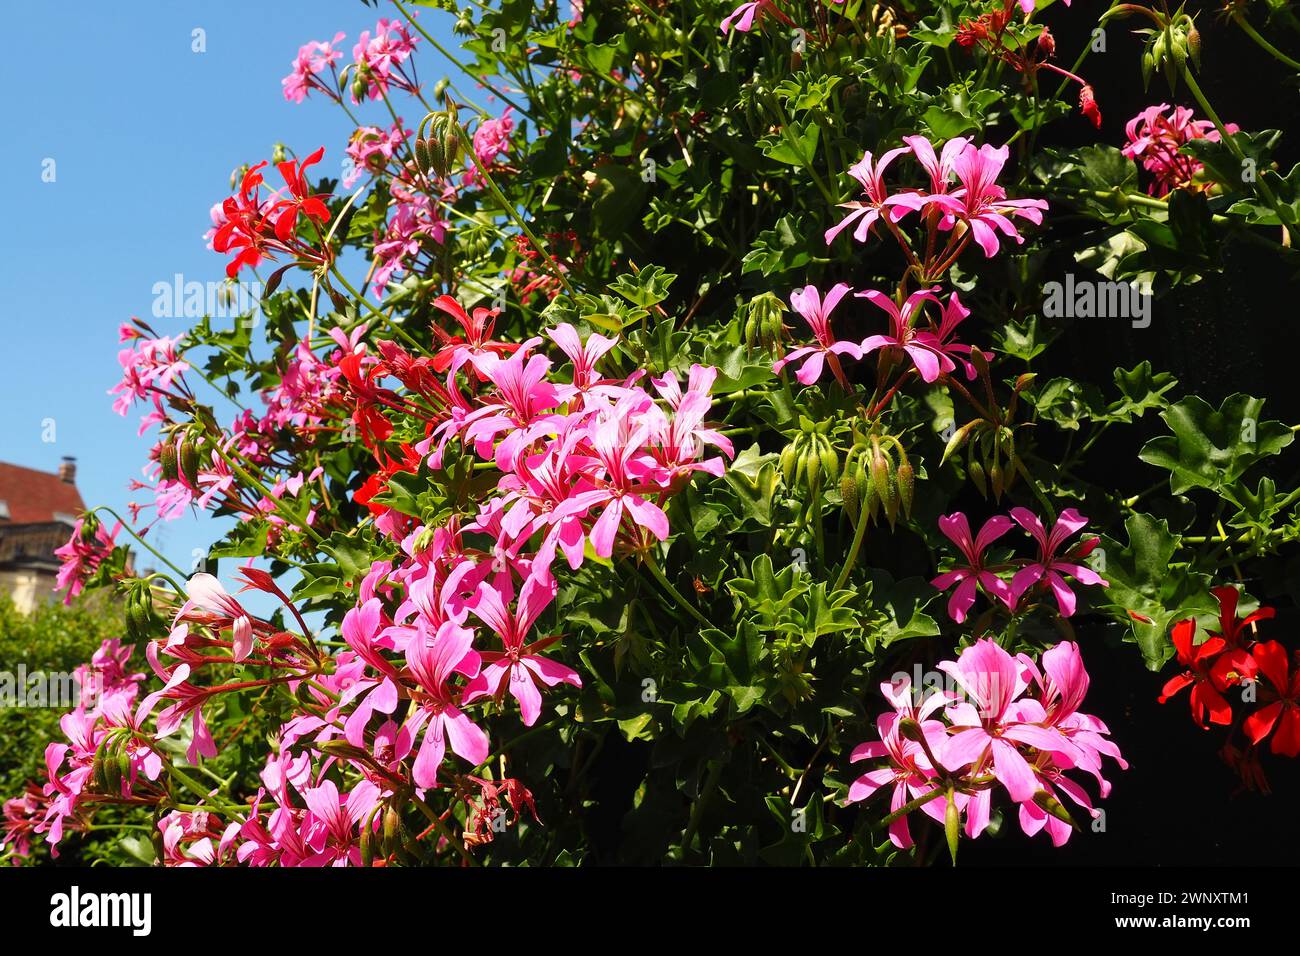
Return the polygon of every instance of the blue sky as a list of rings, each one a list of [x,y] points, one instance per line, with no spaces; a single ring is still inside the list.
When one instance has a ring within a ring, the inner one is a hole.
[[[7,220],[0,263],[0,319],[6,358],[0,381],[0,460],[53,472],[64,454],[78,457],[78,486],[87,505],[102,504],[123,510],[150,447],[148,436],[137,438],[138,416],[118,417],[106,392],[119,379],[117,325],[135,314],[149,320],[161,335],[184,332],[188,319],[153,319],[154,285],[181,273],[186,280],[221,280],[225,260],[204,247],[209,208],[229,193],[230,172],[241,163],[269,158],[272,145],[280,140],[302,157],[323,143],[328,150],[319,170],[337,176],[352,127],[340,109],[324,98],[293,105],[282,98],[280,83],[301,43],[346,32],[345,63],[358,33],[394,11],[387,3],[377,11],[356,0],[244,0],[113,3],[70,0],[58,5],[12,4],[5,13],[12,42],[0,62],[6,104],[5,147],[0,153],[0,174],[6,184]],[[220,533],[221,524],[201,514],[158,527],[154,544],[183,569]],[[422,42],[416,63],[427,88],[446,72],[445,61]],[[450,49],[449,16],[429,9],[420,19]],[[360,119],[386,125],[383,102],[360,106]],[[195,29],[204,31],[205,52],[193,52]],[[423,111],[399,108],[404,120],[414,125]],[[52,159],[55,181],[43,181]]]

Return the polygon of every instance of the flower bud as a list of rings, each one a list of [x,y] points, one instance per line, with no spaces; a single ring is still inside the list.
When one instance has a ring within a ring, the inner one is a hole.
[[[182,441],[179,451],[179,461],[180,471],[191,488],[198,488],[198,476],[199,458],[198,447],[187,437]]]
[[[910,518],[914,496],[915,484],[915,478],[913,468],[908,460],[904,460],[897,469],[896,475],[899,495],[903,511],[906,517]]]
[[[793,485],[795,477],[795,473],[797,453],[796,443],[792,441],[782,452],[780,458],[780,466],[785,483],[788,487]]]
[[[870,467],[872,483],[876,494],[882,502],[887,502],[890,495],[889,482],[889,461],[877,445],[873,449],[873,453]]]
[[[860,501],[858,495],[858,484],[853,468],[845,470],[840,479],[840,492],[845,510],[855,526],[860,516]]]
[[[944,825],[948,848],[954,866],[956,865],[961,826],[960,814],[953,794],[950,790],[946,798],[945,820]]]
[[[828,482],[837,481],[840,473],[840,464],[838,456],[829,441],[823,440],[820,455],[821,468]]]
[[[120,755],[109,754],[106,747],[103,762],[105,793],[115,797],[120,796],[123,776]]]
[[[165,481],[177,481],[178,473],[177,449],[174,442],[169,440],[160,447],[159,458],[161,469],[161,476]]]
[[[1039,790],[1034,794],[1033,801],[1041,809],[1074,828],[1077,828],[1077,824],[1063,805],[1053,796],[1045,790]]]
[[[914,719],[910,717],[905,717],[899,721],[898,730],[901,736],[914,742],[921,743],[925,741],[924,733],[919,723]]]
[[[363,749],[359,748],[345,740],[337,739],[331,739],[318,744],[319,749],[331,755],[351,759],[357,759],[367,757],[367,752]]]
[[[779,348],[784,326],[783,318],[786,308],[780,298],[770,292],[765,292],[752,299],[748,307],[745,328],[745,343],[751,348],[758,346],[772,353]]]
[[[398,851],[401,845],[401,835],[402,827],[400,813],[390,805],[384,812],[381,847],[385,855],[390,855]]]
[[[1037,48],[1043,60],[1049,59],[1054,55],[1056,46],[1054,38],[1049,29],[1045,25],[1037,40]]]
[[[416,137],[413,143],[413,153],[417,167],[422,174],[429,169],[431,164],[428,141],[420,137]]]

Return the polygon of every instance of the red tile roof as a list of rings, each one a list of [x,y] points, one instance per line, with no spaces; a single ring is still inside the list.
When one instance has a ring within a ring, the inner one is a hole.
[[[8,525],[53,522],[57,513],[74,517],[84,509],[83,501],[74,484],[64,482],[57,475],[0,462],[0,501],[8,505],[9,519],[0,518],[0,528]]]

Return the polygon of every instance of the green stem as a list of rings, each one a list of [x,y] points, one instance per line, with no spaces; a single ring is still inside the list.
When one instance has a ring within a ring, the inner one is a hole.
[[[652,554],[647,550],[644,555],[644,562],[658,582],[674,599],[678,604],[700,623],[706,626],[713,626],[711,622],[693,605],[686,601],[684,597],[672,584],[667,578]]]
[[[1184,65],[1182,75],[1198,104],[1214,124],[1223,142],[1227,143],[1238,160],[1244,163],[1246,158],[1239,144],[1228,131],[1194,78],[1192,70]],[[1267,182],[1261,177],[1256,180],[1259,191],[1285,228],[1285,221],[1281,213],[1278,202]]]
[[[494,95],[510,106],[531,119],[535,119],[530,111],[516,103],[507,96],[487,83],[484,77],[473,72],[423,28],[414,16],[410,14],[400,0],[392,0],[405,19],[436,49],[462,72],[476,83],[484,85]]]
[[[1236,10],[1232,15],[1233,21],[1253,40],[1263,49],[1281,62],[1293,69],[1300,71],[1300,63],[1281,52],[1255,30],[1240,11]]]
[[[319,545],[323,543],[325,539],[309,525],[304,517],[297,514],[278,498],[257,478],[245,469],[221,448],[219,444],[213,443],[217,453],[229,466],[236,475],[262,493],[284,517],[300,528]]]
[[[87,513],[93,514],[102,511],[106,512],[113,516],[120,524],[135,540],[166,565],[178,574],[183,579],[188,578],[187,574],[171,562],[147,542],[131,528],[130,524],[126,521],[112,509],[106,506],[98,506]],[[182,592],[178,588],[178,594]],[[174,587],[176,582],[172,582]]]
[[[847,581],[849,575],[855,564],[865,536],[866,527],[868,523],[868,515],[860,508],[856,527],[849,554],[843,567],[835,582],[833,590],[840,590]]]

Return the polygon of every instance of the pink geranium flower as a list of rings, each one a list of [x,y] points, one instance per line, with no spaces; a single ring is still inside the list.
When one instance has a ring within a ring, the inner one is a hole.
[[[890,319],[890,333],[870,336],[862,342],[861,352],[864,357],[877,349],[903,352],[910,358],[921,378],[928,383],[936,381],[940,375],[954,370],[957,366],[949,353],[969,353],[971,347],[947,342],[955,328],[969,313],[961,304],[954,292],[950,299],[937,332],[928,328],[917,328],[916,323],[927,301],[943,306],[934,293],[937,288],[914,291],[904,302],[901,311],[890,297],[876,290],[869,290],[855,294],[866,299],[887,313]]]
[[[966,566],[955,568],[934,578],[930,584],[943,592],[957,584],[948,602],[948,612],[953,621],[960,623],[964,621],[975,600],[977,589],[982,588],[988,595],[1001,601],[1009,608],[1014,608],[1015,601],[1008,583],[985,565],[984,552],[1014,525],[1010,518],[1000,515],[989,518],[973,539],[968,520],[964,513],[956,513],[938,518],[939,528],[959,549],[966,560]]]
[[[887,757],[889,762],[884,767],[864,773],[850,785],[847,797],[849,803],[866,800],[881,788],[891,785],[890,813],[896,812],[908,802],[933,790],[935,771],[919,743],[901,737],[899,726],[903,718],[899,713],[884,713],[878,717],[876,726],[880,740],[861,743],[850,754],[850,761]],[[906,814],[891,823],[888,830],[891,843],[905,850],[913,844]],[[944,806],[938,798],[926,804],[921,808],[931,816],[938,812],[938,822],[943,823]],[[921,724],[923,732],[940,736],[944,733],[943,724],[933,721]]]
[[[1017,602],[1028,589],[1040,580],[1045,580],[1055,597],[1062,617],[1070,617],[1076,608],[1076,597],[1064,579],[1066,574],[1082,584],[1109,586],[1096,572],[1074,560],[1059,558],[1058,553],[1067,539],[1087,525],[1088,519],[1072,508],[1064,509],[1049,534],[1037,516],[1024,507],[1011,509],[1010,516],[1033,537],[1039,548],[1038,558],[1019,570],[1013,578],[1011,585],[1012,596]],[[1096,546],[1098,539],[1094,538],[1080,545],[1073,557],[1082,558]]]
[[[837,356],[845,353],[855,359],[861,358],[862,348],[854,342],[836,340],[830,328],[830,315],[841,300],[851,289],[846,283],[839,283],[832,288],[823,300],[820,291],[812,284],[791,294],[791,304],[812,329],[816,344],[797,348],[773,364],[773,371],[778,373],[789,363],[803,359],[795,378],[804,385],[811,385],[820,378],[825,364],[829,366],[838,382],[846,389],[850,387]]]
[[[877,162],[870,151],[865,152],[863,159],[849,168],[848,173],[861,184],[866,199],[840,203],[841,207],[851,211],[839,223],[825,232],[825,241],[829,245],[839,233],[853,223],[857,223],[853,236],[857,242],[866,242],[871,228],[880,217],[884,216],[889,223],[897,222],[917,205],[914,195],[902,194],[890,196],[883,180],[883,173],[895,159],[912,151],[907,147],[898,147],[884,153]]]
[[[344,39],[345,34],[339,31],[331,41],[310,41],[301,47],[293,63],[292,72],[281,80],[284,98],[290,102],[301,103],[312,89],[318,89],[333,96],[333,92],[320,78],[320,74],[342,58],[342,52],[334,48]]]
[[[177,612],[173,623],[174,627],[182,621],[194,619],[193,611],[201,611],[213,616],[215,620],[201,620],[220,628],[230,627],[232,631],[232,651],[235,662],[244,660],[251,653],[253,646],[253,625],[252,618],[239,602],[229,595],[215,577],[206,573],[197,573],[190,578],[186,586],[188,599]]]
[[[449,621],[438,628],[436,635],[429,635],[427,625],[417,620],[417,633],[406,647],[407,667],[421,688],[418,698],[419,703],[408,720],[407,726],[413,740],[424,728],[424,736],[413,767],[413,778],[417,786],[427,788],[437,786],[436,775],[448,747],[475,766],[481,763],[488,757],[489,743],[488,736],[459,709],[450,682],[455,673],[471,679],[478,675],[481,662],[479,654],[472,648],[472,632]]]
[[[1220,134],[1212,121],[1196,120],[1191,109],[1163,104],[1147,107],[1125,125],[1127,141],[1122,150],[1124,156],[1139,161],[1152,178],[1148,191],[1151,195],[1164,196],[1174,189],[1192,188],[1205,169],[1200,161],[1183,151],[1183,147],[1192,140],[1204,139],[1208,142],[1219,142]],[[1226,124],[1224,128],[1234,134],[1240,128],[1235,124]]]
[[[756,21],[763,17],[770,15],[787,24],[793,23],[776,5],[772,0],[750,0],[739,5],[733,12],[723,19],[720,26],[721,32],[725,34],[732,30],[740,32],[748,32],[752,30]]]
[[[1005,190],[995,182],[1010,154],[1006,145],[996,148],[987,143],[977,148],[972,144],[968,144],[952,161],[952,168],[960,183],[960,188],[949,195],[930,197],[955,218],[965,222],[987,257],[995,255],[1000,249],[999,233],[1020,243],[1024,241],[1011,219],[1015,217],[1025,219],[1035,224],[1042,224],[1042,211],[1048,208],[1046,201],[1035,199],[1007,200]]]
[[[489,696],[501,699],[507,691],[518,701],[524,726],[532,726],[540,715],[542,702],[541,687],[553,687],[560,683],[581,687],[580,676],[572,669],[538,653],[556,643],[559,637],[549,637],[529,645],[526,641],[527,635],[540,614],[554,600],[557,583],[545,572],[531,576],[522,586],[514,615],[508,611],[496,590],[490,587],[482,587],[470,610],[492,629],[502,641],[504,651],[482,653],[486,665],[466,688],[465,704]]]
[[[1028,685],[1015,659],[991,638],[984,638],[964,650],[956,662],[944,661],[937,666],[955,679],[971,700],[948,707],[948,717],[959,730],[944,743],[939,758],[950,770],[970,765],[973,775],[990,770],[1016,803],[1030,800],[1040,788],[1031,767],[1016,745],[1023,745],[1049,752],[1062,751],[1070,754],[1072,748],[1060,731],[1038,725],[1045,715],[1037,702],[1019,700]]]

